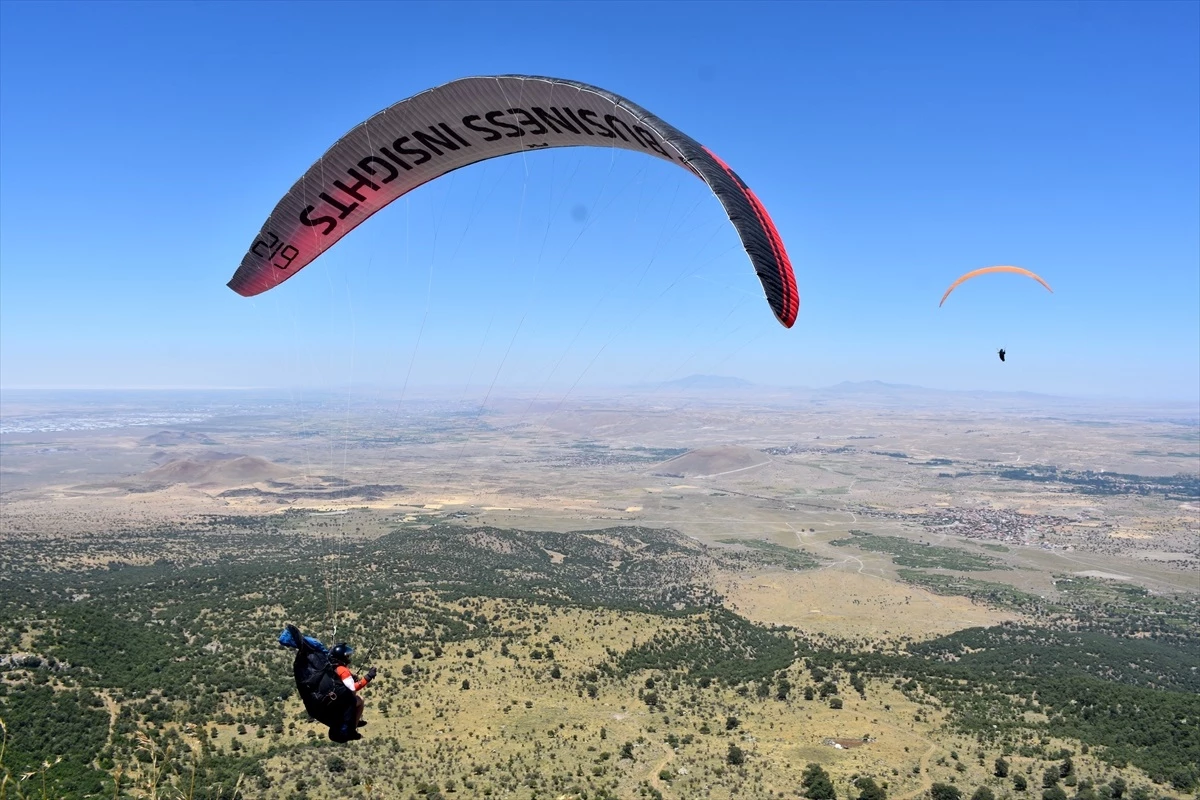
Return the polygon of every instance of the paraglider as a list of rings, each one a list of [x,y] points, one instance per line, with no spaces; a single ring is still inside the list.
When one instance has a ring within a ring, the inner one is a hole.
[[[363,678],[356,678],[348,667],[353,648],[342,642],[329,649],[313,637],[303,635],[295,625],[288,625],[278,639],[282,646],[297,649],[293,665],[293,673],[298,692],[309,716],[327,726],[329,740],[342,743],[363,738],[356,729],[365,724],[362,720],[364,703],[358,692],[371,683],[377,673],[372,667]]]
[[[761,202],[731,168],[692,138],[623,97],[594,86],[563,79],[518,75],[461,78],[401,101],[360,123],[333,145],[289,190],[263,225],[228,285],[242,296],[254,296],[279,285],[314,260],[371,215],[408,192],[457,169],[495,157],[548,147],[599,146],[641,152],[679,165],[706,182],[725,209],[760,280],[772,311],[782,325],[791,328],[798,312],[799,298],[792,267],[779,233]]]
[[[998,353],[999,358],[1003,363],[1006,358],[1006,352],[1004,348],[999,348]]]
[[[1035,280],[1053,294],[1053,291],[1047,282],[1039,276],[1031,271],[1020,267],[1003,265],[999,266],[992,266],[974,270],[963,275],[953,282],[946,291],[939,302],[940,308],[949,296],[959,285],[980,275],[1001,272],[1022,274]]]

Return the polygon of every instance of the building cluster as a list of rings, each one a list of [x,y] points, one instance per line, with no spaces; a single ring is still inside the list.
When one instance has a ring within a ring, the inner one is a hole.
[[[854,511],[868,516],[910,522],[916,519],[928,532],[949,535],[987,542],[1006,543],[1017,545],[1041,545],[1049,548],[1061,543],[1060,536],[1069,537],[1079,524],[1077,520],[1055,515],[1021,513],[1015,510],[984,507],[939,508],[930,508],[919,514],[868,508],[859,508]],[[1101,522],[1098,527],[1108,528]]]
[[[947,532],[946,528],[952,528],[954,534],[970,539],[1027,545],[1036,544],[1053,535],[1064,533],[1076,521],[1069,518],[1054,515],[1022,513],[1014,510],[978,507],[974,508],[939,508],[928,511],[921,520],[926,529]]]

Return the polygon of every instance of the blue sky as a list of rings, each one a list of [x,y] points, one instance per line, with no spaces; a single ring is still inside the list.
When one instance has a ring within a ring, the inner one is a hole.
[[[695,373],[735,375],[757,383],[815,386],[865,378],[938,387],[1196,400],[1200,387],[1200,9],[1197,3],[671,3],[667,4],[0,3],[0,387],[293,386],[483,384],[564,387],[665,381]],[[794,329],[778,326],[720,205],[691,174],[637,154],[575,148],[483,163],[423,187],[378,214],[291,282],[251,300],[224,286],[279,196],[338,136],[377,110],[429,87],[470,74],[538,73],[588,82],[622,94],[697,138],[737,170],[771,211],[796,268],[802,307]],[[990,264],[1020,264],[1046,277],[1055,294],[1017,276],[991,276],[962,287],[939,309],[940,294],[959,273]]]

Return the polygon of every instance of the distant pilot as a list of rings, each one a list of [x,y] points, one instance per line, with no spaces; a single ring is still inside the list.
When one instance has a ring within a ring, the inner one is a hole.
[[[1005,349],[1001,348],[998,352],[999,358],[1003,363],[1005,360],[1006,353]]]

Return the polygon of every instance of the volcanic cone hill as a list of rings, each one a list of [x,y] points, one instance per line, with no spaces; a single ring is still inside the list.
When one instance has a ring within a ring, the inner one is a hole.
[[[238,455],[220,459],[204,459],[192,458],[176,459],[143,473],[141,478],[150,483],[165,485],[181,483],[197,486],[204,485],[239,486],[279,479],[291,474],[291,470],[257,456]]]

